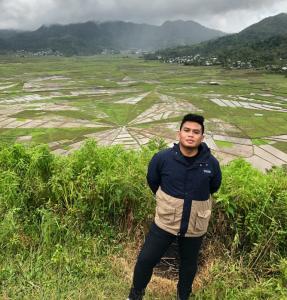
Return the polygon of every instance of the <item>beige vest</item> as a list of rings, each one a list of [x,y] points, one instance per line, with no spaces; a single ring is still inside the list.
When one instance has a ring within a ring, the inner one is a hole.
[[[157,226],[166,231],[175,235],[177,235],[180,230],[181,221],[183,209],[184,200],[170,196],[161,190],[160,186],[156,193],[156,205],[155,222]],[[192,200],[192,204],[188,227],[185,237],[196,237],[201,236],[207,232],[207,230],[211,214],[212,204],[212,198],[205,200],[201,201],[197,200]]]

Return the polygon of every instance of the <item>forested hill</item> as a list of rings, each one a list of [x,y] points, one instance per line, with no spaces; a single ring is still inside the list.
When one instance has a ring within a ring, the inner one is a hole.
[[[105,49],[112,49],[118,51],[122,50],[135,49],[152,50],[180,45],[193,44],[226,35],[222,32],[207,28],[193,21],[168,21],[159,26],[144,24],[138,24],[129,22],[117,21],[115,22],[108,22],[100,23],[92,22],[64,25],[59,25],[43,26],[34,31],[24,32],[12,34],[5,34],[0,32],[0,51],[5,53],[22,50],[29,51],[38,51],[41,49],[53,49],[66,54],[71,54],[88,55],[102,52]]]
[[[275,16],[266,18],[259,22],[248,27],[240,32],[238,35],[242,40],[244,40],[248,41],[252,39],[256,40],[256,41],[270,38],[271,37],[277,35],[287,35],[287,13],[282,13]]]
[[[259,65],[269,63],[278,63],[279,60],[287,60],[287,13],[281,13],[281,14],[271,17],[266,18],[259,22],[250,26],[238,33],[222,37],[195,45],[187,46],[182,46],[175,48],[171,48],[156,52],[156,56],[169,57],[174,57],[192,55],[198,54],[207,57],[217,57],[223,64],[229,61],[234,61],[238,60],[247,61],[251,61],[253,65]]]

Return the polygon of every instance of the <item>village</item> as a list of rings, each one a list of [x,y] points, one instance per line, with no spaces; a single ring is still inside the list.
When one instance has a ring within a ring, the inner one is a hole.
[[[198,54],[195,55],[181,56],[168,58],[157,55],[157,59],[165,63],[178,64],[196,66],[223,66],[230,69],[264,69],[270,71],[287,74],[287,64],[277,65],[273,65],[267,64],[263,67],[259,68],[259,67],[254,66],[250,60],[243,61],[241,60],[237,60],[233,61],[232,59],[227,59],[224,63],[217,57],[205,57]]]

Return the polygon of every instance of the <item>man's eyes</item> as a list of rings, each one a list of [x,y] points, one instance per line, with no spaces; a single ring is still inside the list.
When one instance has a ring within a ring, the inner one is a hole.
[[[191,132],[195,133],[193,134],[200,134],[200,131],[195,130]],[[190,132],[192,130],[187,129],[183,130],[186,132]]]

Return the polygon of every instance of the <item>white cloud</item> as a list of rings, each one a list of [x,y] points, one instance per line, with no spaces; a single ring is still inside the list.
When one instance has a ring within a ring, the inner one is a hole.
[[[192,0],[113,0],[11,0],[0,0],[0,28],[36,29],[43,24],[49,24],[58,23],[62,24],[82,22],[90,20],[98,21],[117,20],[130,21],[140,23],[160,24],[167,20],[183,19],[184,20],[194,20],[209,27],[222,30],[228,32],[236,32],[268,16],[283,12],[287,12],[287,0],[279,0],[275,1],[271,0]]]

